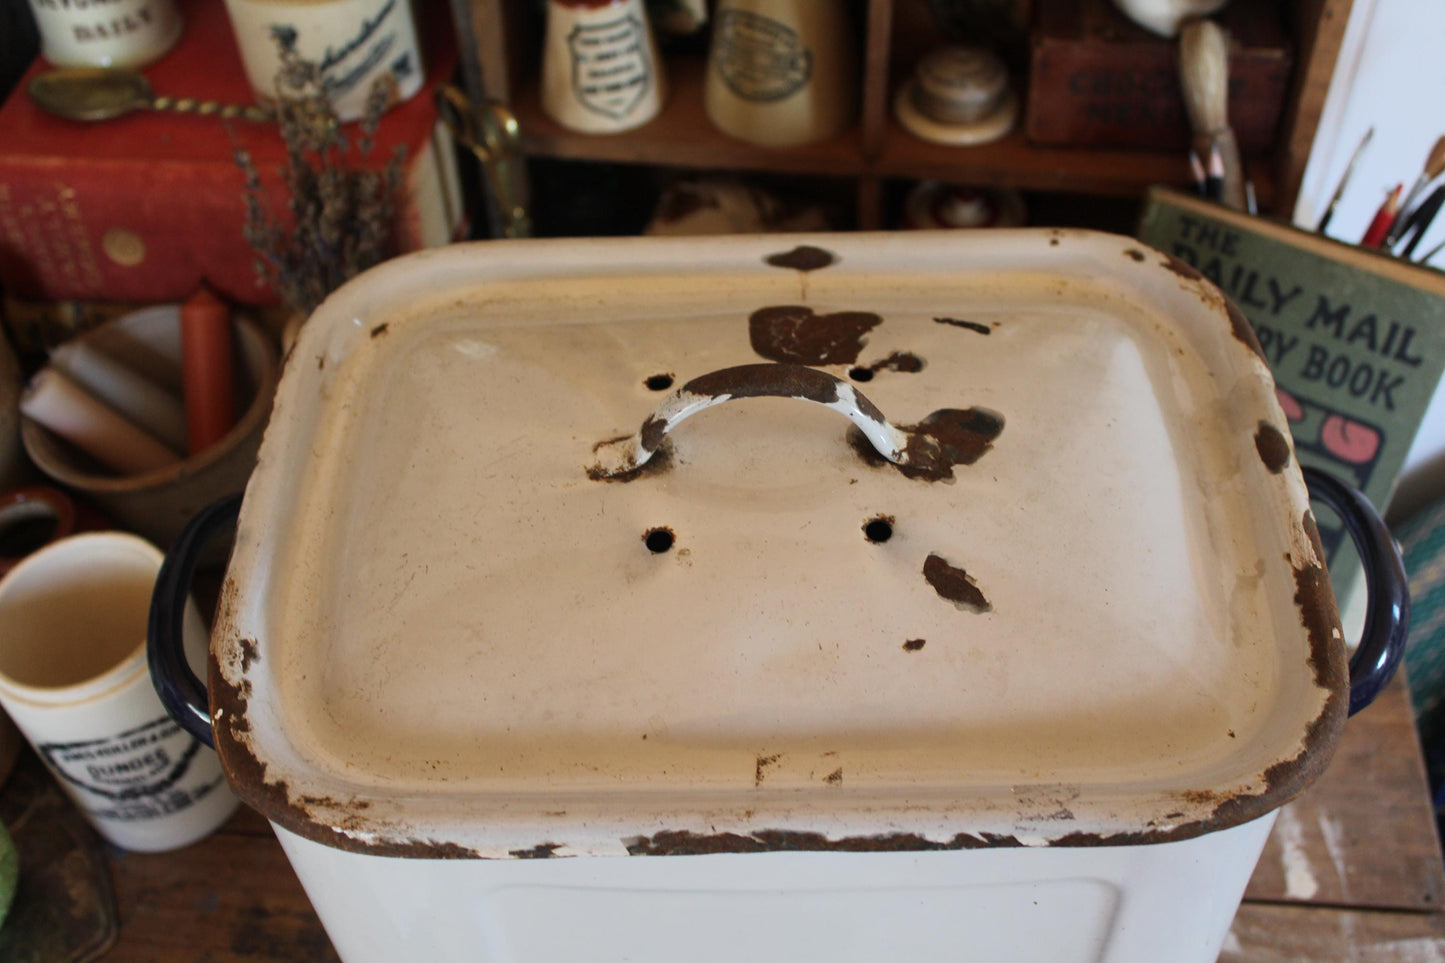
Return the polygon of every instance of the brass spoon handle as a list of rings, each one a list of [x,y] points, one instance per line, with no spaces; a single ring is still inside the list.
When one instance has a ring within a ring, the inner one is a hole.
[[[238,118],[259,123],[274,121],[274,110],[260,105],[225,104],[212,100],[200,100],[189,97],[174,97],[162,95],[153,97],[148,106],[153,109],[212,116],[228,119]]]

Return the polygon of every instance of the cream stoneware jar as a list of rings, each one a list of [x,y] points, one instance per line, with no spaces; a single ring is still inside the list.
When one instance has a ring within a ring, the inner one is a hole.
[[[79,535],[60,540],[25,559],[0,580],[0,702],[74,803],[105,839],[125,849],[157,852],[184,846],[210,833],[230,816],[238,802],[225,783],[217,757],[166,714],[148,672],[145,640],[150,596],[164,556],[152,545],[128,533],[106,532]],[[205,629],[194,606],[186,611],[188,655],[198,666],[204,662]]]
[[[542,71],[542,99],[545,112],[560,125],[579,132],[597,134],[618,133],[636,128],[655,118],[666,99],[666,86],[653,33],[642,0],[550,0],[547,7],[547,22]]]
[[[400,103],[419,92],[425,77],[414,14],[409,0],[225,0],[249,82],[260,99],[276,99],[276,77],[281,65],[281,44],[293,44],[302,57],[319,65],[328,96],[340,120],[350,121],[362,118],[373,85],[390,75],[395,82],[395,100]]]
[[[41,37],[42,57],[56,67],[139,67],[157,60],[171,48],[182,33],[182,20],[172,0],[29,0]]]
[[[721,0],[715,19],[705,87],[705,109],[710,120],[721,131],[742,140],[767,147],[787,147],[815,142],[837,135],[854,123],[857,110],[857,81],[852,26],[842,0]]]

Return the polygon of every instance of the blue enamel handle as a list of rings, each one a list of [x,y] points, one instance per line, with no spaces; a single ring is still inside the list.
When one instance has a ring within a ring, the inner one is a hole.
[[[177,723],[207,746],[214,748],[206,687],[187,664],[183,644],[183,630],[185,610],[193,577],[203,551],[216,534],[233,524],[239,513],[243,496],[236,494],[214,502],[189,522],[163,563],[153,593],[149,613],[147,646],[148,662],[153,683],[164,706]]]
[[[1327,505],[1340,516],[1355,545],[1364,569],[1368,597],[1364,631],[1359,645],[1350,661],[1350,715],[1354,714],[1370,704],[1390,681],[1403,657],[1408,635],[1410,602],[1407,575],[1395,540],[1375,509],[1362,493],[1325,472],[1310,466],[1301,469],[1311,497]]]

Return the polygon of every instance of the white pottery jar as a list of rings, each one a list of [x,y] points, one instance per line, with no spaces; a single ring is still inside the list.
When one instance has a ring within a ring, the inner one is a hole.
[[[415,95],[423,85],[425,68],[421,56],[417,30],[410,0],[225,0],[250,86],[262,100],[275,100],[282,44],[292,44],[303,59],[317,64],[334,111],[342,122],[361,119],[374,83],[390,74],[395,83],[395,103]]]
[[[857,109],[857,88],[852,25],[841,0],[721,0],[717,8],[705,87],[705,109],[711,122],[724,133],[761,146],[786,147],[816,142],[837,135],[854,123]]]
[[[642,0],[549,0],[542,70],[542,101],[545,112],[561,126],[583,133],[608,134],[634,129],[654,119],[666,98],[666,87],[652,30]]]
[[[153,62],[172,47],[182,32],[182,20],[171,0],[30,0],[41,39],[42,57],[56,67],[137,67]]]

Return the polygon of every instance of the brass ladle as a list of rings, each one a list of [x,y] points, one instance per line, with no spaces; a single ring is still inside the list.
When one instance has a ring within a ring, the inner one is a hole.
[[[104,121],[135,111],[148,109],[192,113],[226,119],[238,118],[254,122],[267,122],[275,118],[271,108],[259,105],[223,104],[217,101],[155,95],[145,77],[137,71],[121,68],[72,68],[54,70],[38,75],[29,83],[28,92],[33,101],[50,113],[75,121]]]

